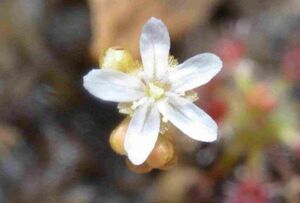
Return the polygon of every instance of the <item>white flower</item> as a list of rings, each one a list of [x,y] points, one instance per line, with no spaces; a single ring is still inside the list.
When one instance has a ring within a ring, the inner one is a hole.
[[[117,102],[132,102],[134,107],[134,112],[127,131],[125,139],[125,149],[129,158],[133,164],[138,165],[143,163],[147,158],[154,147],[159,134],[161,122],[161,118],[160,114],[187,135],[196,140],[207,142],[211,142],[217,139],[217,126],[211,117],[185,97],[185,92],[191,90],[208,82],[221,70],[222,66],[221,60],[213,54],[209,53],[200,54],[193,57],[180,64],[174,68],[168,62],[170,44],[170,40],[168,30],[161,20],[152,17],[143,27],[140,42],[140,49],[143,66],[143,69],[140,74],[128,74],[112,69],[108,68],[92,70],[84,77],[84,87],[93,95],[103,100]]]

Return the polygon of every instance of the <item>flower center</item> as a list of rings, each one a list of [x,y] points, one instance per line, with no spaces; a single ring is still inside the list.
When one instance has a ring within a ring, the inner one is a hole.
[[[148,84],[147,91],[148,96],[154,98],[155,100],[159,99],[164,95],[165,91],[164,87],[161,84],[153,82],[151,82]]]

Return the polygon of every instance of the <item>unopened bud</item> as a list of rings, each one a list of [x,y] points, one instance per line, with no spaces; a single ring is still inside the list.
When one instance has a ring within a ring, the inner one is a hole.
[[[174,148],[172,143],[166,137],[162,136],[160,136],[156,143],[156,144],[153,150],[149,156],[147,160],[147,162],[151,167],[156,168],[160,168],[167,164],[173,157],[174,153]]]
[[[130,162],[130,160],[126,159],[126,164],[128,168],[132,171],[136,173],[147,173],[151,171],[152,169],[151,165],[150,167],[145,161],[143,164],[139,165],[135,165]]]
[[[178,158],[177,154],[175,152],[173,155],[173,158],[162,167],[159,169],[164,170],[168,170],[175,166],[177,164]]]
[[[101,67],[106,68],[111,68],[124,72],[129,72],[136,68],[136,63],[133,59],[129,51],[123,49],[118,47],[112,47],[107,50],[102,61],[102,63]]]
[[[117,153],[121,155],[125,155],[126,153],[124,147],[124,142],[126,133],[128,128],[129,122],[130,121],[129,116],[128,118],[124,119],[113,131],[110,136],[109,141],[112,149]]]

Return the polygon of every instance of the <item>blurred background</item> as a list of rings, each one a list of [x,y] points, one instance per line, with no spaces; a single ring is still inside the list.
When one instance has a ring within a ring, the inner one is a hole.
[[[180,203],[214,202],[237,203],[295,203],[300,202],[300,53],[300,0],[295,0],[152,0],[0,0],[0,203],[133,203],[137,202]],[[225,64],[222,72],[209,83],[197,90],[200,98],[196,103],[218,121],[220,136],[217,142],[207,144],[193,141],[185,136],[176,135],[178,162],[177,166],[165,171],[154,170],[146,174],[136,174],[129,170],[124,162],[125,158],[114,153],[108,143],[110,133],[124,117],[118,113],[116,104],[101,101],[88,94],[82,87],[82,78],[89,70],[98,66],[99,57],[111,46],[120,46],[129,50],[139,60],[139,37],[142,25],[152,16],[161,18],[169,29],[172,42],[171,53],[181,61],[202,52],[213,52],[220,56]]]

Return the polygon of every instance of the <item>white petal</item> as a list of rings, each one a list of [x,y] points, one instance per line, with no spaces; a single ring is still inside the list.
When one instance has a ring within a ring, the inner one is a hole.
[[[169,83],[171,84],[171,91],[182,92],[193,89],[206,83],[212,79],[222,68],[222,62],[219,57],[213,54],[207,53],[203,53],[205,54],[200,54],[193,57],[187,60],[183,63],[179,65],[175,71],[170,73],[168,76]]]
[[[128,128],[125,139],[125,149],[127,153],[128,157],[133,164],[138,165],[142,164],[147,158],[153,149],[155,145],[157,138],[159,134],[160,122],[160,115],[156,105],[152,102],[148,102],[138,107],[133,116]]]
[[[168,64],[168,60],[170,45],[170,39],[169,34],[167,28],[161,20],[152,17],[144,26],[142,30],[140,41],[140,51],[146,77],[146,79],[150,80],[154,78],[159,79],[164,75],[167,69]]]
[[[86,89],[93,95],[101,99],[109,101],[120,102],[128,102],[136,100],[144,96],[143,83],[137,78],[133,76],[111,69],[93,69],[88,74],[84,76],[83,80],[83,84]]]
[[[173,96],[161,101],[158,105],[159,110],[163,115],[165,117],[178,128],[184,133],[190,137],[196,140],[207,142],[211,142],[216,140],[217,136],[217,125],[209,115],[208,115],[194,104],[191,102],[183,98],[177,96]]]

